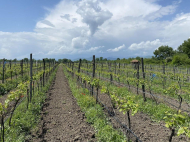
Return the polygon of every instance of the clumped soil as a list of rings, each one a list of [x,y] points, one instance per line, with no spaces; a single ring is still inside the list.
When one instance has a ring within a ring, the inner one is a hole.
[[[26,141],[41,142],[39,141],[48,142],[92,142],[96,141],[94,129],[91,125],[86,122],[85,114],[81,111],[79,106],[77,104],[76,100],[72,94],[67,80],[63,72],[62,66],[59,66],[56,76],[48,93],[47,94],[48,96],[45,103],[43,107],[41,121],[36,132],[33,132],[32,136],[33,137]]]
[[[169,137],[171,133],[171,131],[167,128],[165,127],[165,123],[163,122],[158,123],[151,120],[149,116],[148,115],[141,112],[139,112],[133,116],[129,115],[131,116],[131,130],[139,137],[142,142],[167,142],[169,141]],[[110,97],[106,94],[102,94],[99,90],[99,94],[98,96],[101,102],[109,108],[109,111],[114,112],[115,112],[115,117],[116,117],[124,124],[128,127],[129,126],[128,123],[127,115],[125,113],[125,115],[117,109],[112,106]],[[183,135],[179,136],[177,136],[173,137],[172,142],[185,142],[189,141],[188,138]],[[109,119],[115,129],[119,129],[125,133],[125,134],[127,133],[116,121],[113,117],[109,117],[111,118]],[[126,135],[133,141],[134,141],[137,139],[131,134],[130,135]]]

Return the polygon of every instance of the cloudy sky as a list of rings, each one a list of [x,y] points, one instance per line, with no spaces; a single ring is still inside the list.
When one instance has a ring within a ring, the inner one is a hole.
[[[190,37],[190,0],[16,0],[10,1],[4,0],[0,0],[0,58],[4,58],[11,59],[15,58],[20,59],[25,57],[29,58],[29,54],[33,52],[33,57],[37,59],[46,58],[68,58],[72,59],[81,58],[88,58],[95,54],[98,57],[117,57],[124,58],[140,56],[143,57],[152,56],[155,49],[162,45],[169,45],[175,49],[186,40]]]

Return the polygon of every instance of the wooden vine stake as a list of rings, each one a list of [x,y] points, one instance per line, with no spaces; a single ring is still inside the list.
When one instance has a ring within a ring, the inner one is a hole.
[[[3,74],[2,79],[2,83],[4,83],[4,79],[5,67],[5,57],[3,60]]]
[[[21,69],[21,73],[23,79],[23,58],[20,63]]]
[[[32,67],[33,63],[32,58],[32,54],[30,54],[30,103],[32,99]]]
[[[44,69],[43,76],[43,88],[45,85],[45,60],[43,58],[43,71]]]
[[[81,62],[81,58],[79,61],[78,72],[79,74],[80,72]],[[78,77],[78,82],[79,80],[79,75]]]
[[[93,66],[93,71],[92,76],[94,79],[95,75],[95,55],[93,55],[93,64],[92,62]],[[93,94],[93,84],[91,90],[92,88],[92,96]]]
[[[10,64],[11,76],[11,81],[12,79],[12,75],[13,71],[11,69],[11,65],[12,61],[10,59]]]
[[[137,86],[137,94],[139,94],[138,87],[139,89],[139,65],[140,63],[138,61],[137,70],[137,81],[138,79]]]
[[[166,79],[164,75],[163,80],[163,88],[164,90],[165,86]],[[165,76],[165,65],[163,61],[163,73]]]
[[[143,58],[141,58],[142,68],[143,78],[145,81],[145,77],[144,66]],[[145,91],[145,85],[143,83],[142,88],[143,94],[144,102],[146,102]]]

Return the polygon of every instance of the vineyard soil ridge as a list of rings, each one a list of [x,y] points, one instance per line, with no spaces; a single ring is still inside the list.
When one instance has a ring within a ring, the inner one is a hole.
[[[32,135],[34,136],[32,140],[30,141],[36,141],[34,142],[43,141],[55,142],[68,141],[84,141],[82,142],[91,141],[95,141],[95,133],[93,127],[85,121],[85,115],[80,109],[71,91],[67,80],[63,73],[63,71],[62,66],[59,66],[56,76],[55,80],[52,85],[48,93],[47,94],[48,96],[45,103],[43,108],[41,121],[39,125],[39,129],[36,134]]]

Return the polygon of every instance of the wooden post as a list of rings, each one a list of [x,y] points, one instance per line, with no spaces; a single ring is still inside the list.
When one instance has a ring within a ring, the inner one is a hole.
[[[137,86],[137,93],[138,95],[138,91],[139,79],[139,65],[140,63],[138,61],[137,70],[137,77],[138,81]]]
[[[32,99],[32,67],[33,65],[32,54],[30,54],[30,103]]]
[[[11,76],[11,81],[12,79],[12,75],[13,71],[11,69],[12,65],[11,67],[12,61],[10,59],[10,64]]]
[[[45,60],[43,58],[43,71],[44,69],[43,76],[43,88],[45,85]]]
[[[34,80],[33,83],[33,89],[32,87],[33,91],[33,96],[34,94]]]
[[[142,66],[143,79],[145,80],[144,66],[143,58],[141,58]],[[142,88],[143,94],[144,102],[146,102],[145,91],[145,87],[143,83]]]
[[[164,76],[163,83],[163,88],[164,90],[165,86],[166,81]],[[165,74],[165,65],[163,61],[163,74]]]
[[[112,85],[113,78],[111,72],[110,74],[110,81]]]
[[[115,63],[115,75],[116,73],[116,61]]]
[[[95,55],[93,55],[93,71],[92,76],[94,79],[95,75]],[[93,90],[94,90],[92,85],[92,96],[93,94]]]
[[[20,63],[21,69],[21,75],[23,79],[23,58]]]
[[[81,62],[81,58],[79,61],[78,72],[79,74],[80,72]]]
[[[95,55],[93,55],[93,72],[92,76],[94,79],[95,75]]]
[[[72,72],[73,70],[74,62],[72,62]]]
[[[27,89],[27,108],[28,110],[28,105],[30,100],[29,91],[29,89]]]
[[[5,67],[5,58],[3,58],[3,74],[2,79],[2,83],[4,83],[4,79]]]

